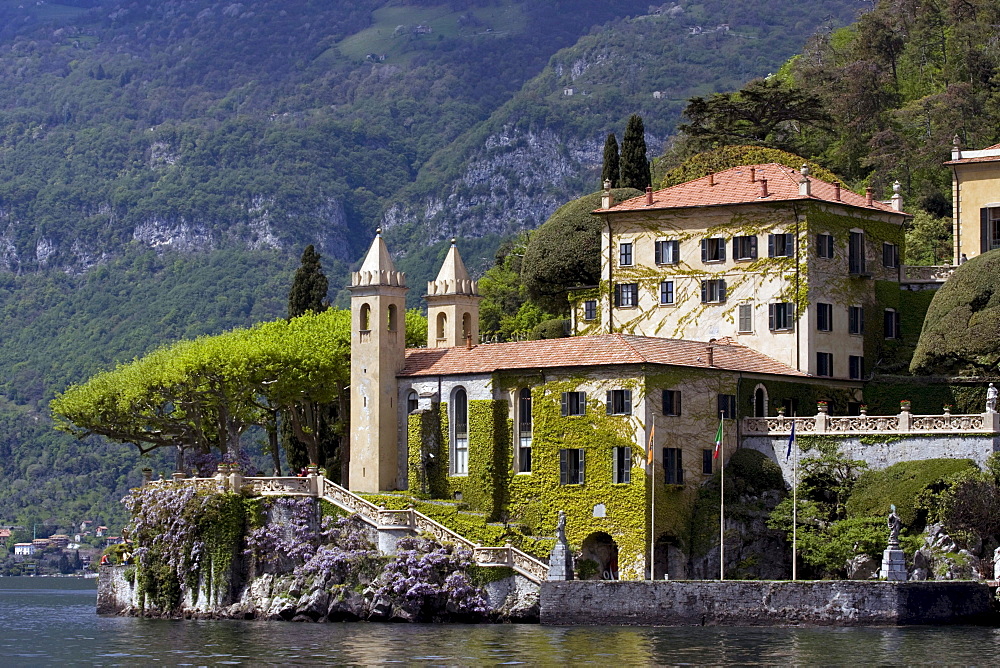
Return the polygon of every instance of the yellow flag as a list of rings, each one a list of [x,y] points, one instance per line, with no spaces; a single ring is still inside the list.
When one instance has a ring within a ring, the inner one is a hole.
[[[651,428],[650,436],[648,445],[647,449],[648,453],[648,464],[652,465],[654,460],[654,452],[655,430],[655,423]]]

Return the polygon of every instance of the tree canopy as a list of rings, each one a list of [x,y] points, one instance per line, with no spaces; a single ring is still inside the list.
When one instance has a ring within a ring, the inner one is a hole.
[[[652,183],[645,138],[644,124],[641,116],[633,113],[628,120],[622,142],[620,162],[620,186],[627,188],[633,188],[642,191]]]
[[[618,143],[614,133],[609,133],[606,139],[603,153],[602,176],[602,187],[605,182],[610,182],[611,188],[618,188],[620,177],[620,160]]]
[[[660,186],[666,188],[734,167],[751,164],[777,163],[798,170],[804,162],[809,168],[812,176],[830,182],[840,180],[837,176],[822,166],[795,154],[771,148],[751,145],[733,145],[718,148],[691,156],[681,164],[666,172]]]
[[[1000,250],[994,250],[973,258],[956,268],[953,274],[935,294],[928,309],[910,367],[912,373],[957,375],[965,371],[991,375],[997,373],[1000,360]]]
[[[327,296],[329,286],[327,278],[323,272],[320,261],[321,257],[312,244],[308,244],[303,252],[300,265],[295,274],[288,298],[288,317],[292,318],[303,315],[308,311],[319,312],[329,307]]]

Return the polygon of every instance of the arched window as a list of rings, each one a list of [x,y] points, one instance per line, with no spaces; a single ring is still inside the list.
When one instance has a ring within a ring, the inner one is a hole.
[[[397,307],[393,304],[389,304],[387,311],[387,327],[389,331],[396,331],[397,327]]]
[[[766,388],[762,385],[757,385],[754,394],[754,417],[767,417],[768,411],[768,398]]]
[[[419,397],[416,391],[411,389],[407,396],[407,413],[409,414],[415,412],[419,407]]]
[[[359,329],[362,331],[370,331],[371,327],[371,308],[368,303],[364,303],[361,307],[359,315]]]
[[[466,390],[460,387],[454,391],[452,399],[452,416],[453,432],[451,455],[451,474],[456,475],[466,475],[468,471],[468,402]]]
[[[445,313],[442,312],[437,315],[436,326],[436,338],[440,340],[445,339],[445,334],[447,323],[447,317]]]
[[[532,462],[531,458],[532,440],[532,397],[530,388],[523,388],[518,394],[518,438],[517,473],[531,473]]]
[[[472,333],[472,317],[470,313],[467,312],[462,315],[462,337],[463,341],[471,337]]]

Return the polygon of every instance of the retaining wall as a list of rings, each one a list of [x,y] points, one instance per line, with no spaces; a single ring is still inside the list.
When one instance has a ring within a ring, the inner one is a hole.
[[[540,622],[549,625],[628,625],[661,626],[722,625],[741,626],[832,625],[995,624],[994,590],[984,584],[972,582],[910,582],[904,583],[833,581],[798,582],[736,581],[568,581],[542,583],[540,599]]]

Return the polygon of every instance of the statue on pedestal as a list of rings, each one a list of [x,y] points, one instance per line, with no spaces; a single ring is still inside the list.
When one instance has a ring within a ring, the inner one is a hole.
[[[895,505],[891,503],[890,513],[887,519],[887,525],[889,529],[889,536],[888,545],[889,549],[894,549],[898,550],[900,548],[899,541],[899,535],[902,525],[900,517],[897,515]]]
[[[997,413],[998,391],[994,384],[995,383],[990,383],[987,390],[986,399],[986,413]]]
[[[566,521],[566,512],[559,510],[556,528],[556,543],[550,555],[548,579],[558,581],[573,580],[573,560],[565,533]]]
[[[900,549],[899,534],[902,527],[902,522],[896,511],[894,503],[890,508],[890,513],[887,519],[887,524],[889,531],[889,536],[887,549],[883,553],[882,565],[879,578],[892,582],[906,582],[907,575],[904,552]]]

